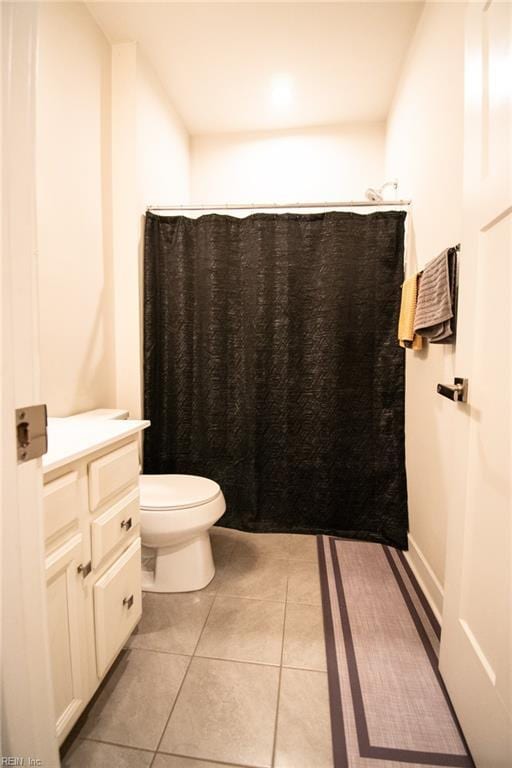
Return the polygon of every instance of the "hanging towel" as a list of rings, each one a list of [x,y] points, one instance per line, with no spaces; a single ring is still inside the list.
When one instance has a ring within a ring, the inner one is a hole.
[[[455,330],[456,274],[456,248],[448,248],[426,266],[420,277],[418,291],[418,297],[414,325],[414,331],[432,343],[446,343],[452,340]]]
[[[414,323],[417,300],[418,275],[417,274],[405,280],[402,286],[401,304],[398,328],[398,338],[400,346],[406,348],[411,348],[414,350],[418,350],[422,348],[422,337],[414,333]]]

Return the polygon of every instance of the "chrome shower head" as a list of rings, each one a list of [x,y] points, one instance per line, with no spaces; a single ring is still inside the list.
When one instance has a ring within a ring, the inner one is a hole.
[[[398,187],[398,182],[399,181],[395,180],[384,183],[381,187],[377,189],[373,188],[368,188],[365,194],[367,199],[372,202],[382,202],[384,199],[383,192],[387,187],[392,186],[395,192],[395,197]]]
[[[368,200],[372,202],[379,202],[383,200],[382,193],[381,195],[380,191],[373,188],[368,188],[366,191],[365,195]]]

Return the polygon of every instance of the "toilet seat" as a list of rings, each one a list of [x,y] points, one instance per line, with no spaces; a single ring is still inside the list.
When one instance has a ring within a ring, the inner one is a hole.
[[[203,477],[190,475],[140,475],[140,506],[142,510],[168,512],[174,510],[197,507],[207,504],[219,497],[222,492],[219,485],[214,481]]]

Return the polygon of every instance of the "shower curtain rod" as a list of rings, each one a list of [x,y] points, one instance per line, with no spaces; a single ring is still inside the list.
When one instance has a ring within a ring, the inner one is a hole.
[[[366,207],[377,207],[381,206],[394,207],[403,207],[411,204],[411,200],[381,201],[374,202],[366,200],[363,201],[323,202],[301,203],[292,203],[286,204],[282,203],[260,204],[251,203],[237,204],[214,204],[210,205],[206,204],[187,205],[155,206],[148,206],[145,211],[184,211],[217,210],[239,210],[262,209],[288,209],[311,208]]]

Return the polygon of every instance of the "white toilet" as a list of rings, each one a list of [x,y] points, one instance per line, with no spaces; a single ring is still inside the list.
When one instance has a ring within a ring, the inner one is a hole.
[[[213,578],[215,571],[210,541],[209,530],[224,513],[226,508],[224,496],[218,484],[212,480],[192,475],[165,474],[161,475],[140,475],[141,536],[143,546],[155,549],[155,559],[154,572],[143,571],[142,590],[158,592],[184,592],[198,590],[206,586]]]
[[[170,474],[158,475],[140,475],[140,513],[142,546],[155,550],[154,566],[151,571],[142,570],[142,587],[144,591],[163,592],[186,592],[202,589],[212,580],[215,571],[208,529],[225,513],[225,500],[219,485],[213,481],[199,476]],[[69,419],[99,420],[108,419],[126,419],[129,412],[118,409],[97,409],[73,415]]]

